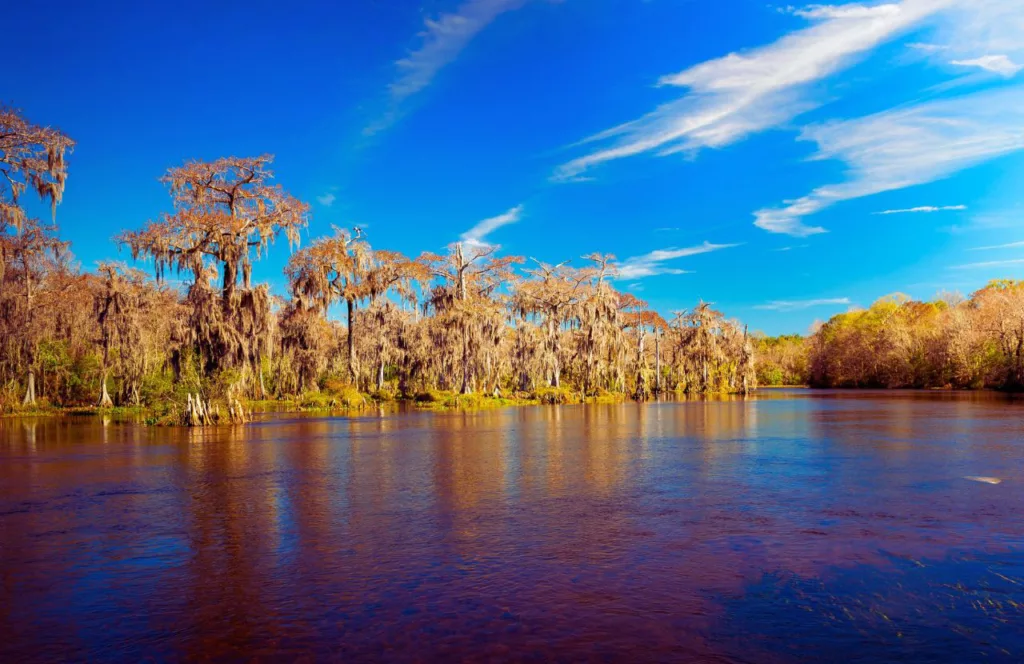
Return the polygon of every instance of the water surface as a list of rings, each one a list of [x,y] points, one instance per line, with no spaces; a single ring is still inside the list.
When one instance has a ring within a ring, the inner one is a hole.
[[[718,661],[722,662],[857,661],[1017,661],[1024,641],[1024,403],[981,394],[771,391],[758,398],[608,406],[531,407],[468,413],[412,412],[337,419],[273,416],[248,426],[195,430],[156,428],[83,419],[0,420],[0,661],[268,658],[349,661]],[[965,477],[996,477],[998,485]]]

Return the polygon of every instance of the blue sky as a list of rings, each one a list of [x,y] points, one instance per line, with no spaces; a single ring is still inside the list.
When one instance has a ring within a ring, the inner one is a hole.
[[[38,123],[58,126],[78,141],[58,222],[85,268],[118,252],[110,237],[157,217],[170,203],[158,176],[188,159],[273,153],[279,183],[313,205],[309,237],[328,234],[332,225],[364,225],[374,246],[416,254],[459,240],[500,244],[502,251],[554,262],[596,251],[615,254],[623,265],[619,284],[664,312],[689,307],[700,298],[768,333],[805,332],[813,322],[896,291],[927,299],[943,288],[969,293],[992,278],[1024,277],[1024,4],[1017,0],[917,0],[793,6],[745,0],[390,0],[383,2],[49,3],[44,21],[35,2],[5,7],[9,60],[0,97]],[[285,243],[257,266],[256,275],[284,293]]]

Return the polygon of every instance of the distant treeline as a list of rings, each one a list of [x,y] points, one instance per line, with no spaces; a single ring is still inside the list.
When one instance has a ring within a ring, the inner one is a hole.
[[[704,303],[665,319],[637,298],[614,289],[615,257],[591,253],[580,266],[547,264],[498,254],[496,247],[476,243],[454,244],[444,256],[426,253],[414,258],[372,247],[358,228],[300,244],[310,208],[273,183],[269,156],[186,163],[163,176],[171,197],[168,213],[116,238],[135,258],[152,266],[152,275],[111,261],[87,272],[78,267],[55,225],[29,216],[21,204],[29,194],[57,206],[63,194],[73,141],[55,129],[33,125],[12,109],[0,110],[0,407],[8,411],[38,405],[125,405],[184,404],[191,394],[201,394],[204,400],[269,399],[323,393],[344,396],[374,393],[381,398],[430,395],[431,391],[529,397],[551,402],[614,395],[643,399],[662,390],[695,393],[747,391],[756,385],[753,342],[744,328]],[[253,264],[271,251],[276,240],[286,240],[292,251],[286,270],[291,294],[281,298],[251,279]],[[329,319],[328,312],[340,312],[344,322]]]
[[[757,378],[762,385],[805,384],[817,387],[942,388],[1021,390],[1024,386],[1024,281],[995,280],[966,299],[958,294],[944,294],[932,302],[914,301],[900,294],[882,298],[865,310],[854,310],[835,316],[807,337],[795,336],[765,337],[757,339]]]

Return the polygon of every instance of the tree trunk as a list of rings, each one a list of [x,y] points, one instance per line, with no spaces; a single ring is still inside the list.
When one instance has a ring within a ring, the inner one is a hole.
[[[101,396],[99,402],[99,408],[112,408],[114,405],[108,391],[107,382],[107,372],[104,370],[102,378],[102,387]]]
[[[232,313],[232,302],[237,276],[237,272],[235,266],[229,262],[224,262],[223,267],[222,300],[222,305],[225,315],[228,316]]]
[[[554,315],[549,316],[549,325],[553,358],[552,375],[551,383],[553,388],[560,389],[560,365],[559,361],[560,347],[557,323],[556,325]]]
[[[382,355],[378,363],[377,379],[376,386],[378,392],[383,389],[384,381],[384,361]]]
[[[463,324],[463,340],[462,369],[463,377],[461,389],[461,394],[468,394],[472,393],[469,353],[469,346],[465,326]]]
[[[36,401],[35,376],[35,373],[33,369],[29,369],[27,388],[23,401],[23,405],[27,406],[30,405],[35,405]]]
[[[594,371],[594,347],[595,343],[594,338],[594,327],[591,323],[588,330],[587,341],[586,372],[584,381],[585,385],[585,392],[589,393],[593,391],[593,387],[594,379],[593,375]]]
[[[662,379],[660,349],[660,328],[656,328],[655,335],[655,388],[656,394],[660,395],[662,388]]]
[[[354,386],[357,381],[355,345],[354,342],[354,301],[350,300],[346,300],[347,316],[347,336],[348,356],[349,372],[351,380]]]
[[[637,359],[637,372],[635,398],[640,401],[648,399],[648,391],[645,373],[646,364],[644,355],[645,345],[645,332],[642,326],[638,330]]]

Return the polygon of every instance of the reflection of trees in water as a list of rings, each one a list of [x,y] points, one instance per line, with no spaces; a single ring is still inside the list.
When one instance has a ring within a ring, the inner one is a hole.
[[[582,412],[582,436],[579,447],[583,458],[578,466],[582,471],[582,476],[589,491],[596,494],[606,494],[621,484],[626,476],[630,458],[643,453],[642,447],[647,439],[646,424],[649,408],[641,404],[624,404],[614,406],[585,408]],[[634,435],[625,435],[623,430],[635,416],[637,426]]]
[[[23,423],[24,443],[31,451],[35,451],[36,447],[36,436],[37,422],[33,420],[29,421]]]
[[[728,470],[737,458],[750,453],[750,447],[758,445],[758,404],[756,400],[739,398],[709,399],[689,399],[676,403],[664,403],[653,407],[646,415],[647,419],[655,419],[655,433],[662,441],[652,452],[651,464],[669,466],[683,462],[695,471],[706,473]]]
[[[123,443],[147,439],[148,435],[145,430],[131,422],[123,422],[115,418],[88,416],[53,416],[49,417],[22,417],[0,418],[0,444],[5,445],[4,449],[15,449],[23,451],[44,453],[61,451],[65,448],[80,446],[94,442],[109,443]]]
[[[444,508],[456,511],[472,509],[483,502],[501,500],[505,495],[509,479],[507,472],[510,441],[507,429],[512,411],[481,411],[438,415],[433,422],[432,437],[435,457],[434,474],[436,493]]]
[[[190,475],[182,485],[191,487],[191,495],[183,501],[184,525],[191,553],[186,562],[184,577],[188,606],[185,613],[191,624],[190,634],[217,634],[216,643],[187,643],[186,650],[197,656],[210,646],[223,648],[225,643],[245,644],[275,633],[275,625],[266,590],[274,559],[274,547],[280,545],[281,492],[271,455],[286,454],[286,446],[262,444],[260,427],[227,426],[171,430],[185,447]]]
[[[1005,459],[1016,457],[1016,449],[999,443],[1017,432],[1007,432],[1004,409],[1015,407],[1001,395],[915,392],[891,392],[873,391],[852,393],[810,393],[810,398],[821,402],[825,405],[800,411],[800,415],[808,430],[808,435],[827,444],[839,446],[847,453],[876,456],[890,464],[932,463],[940,459],[968,461],[973,457],[989,460],[994,453]],[[927,443],[927,454],[923,453],[922,443]]]
[[[566,468],[564,431],[562,424],[564,407],[556,406],[542,412],[539,420],[542,425],[543,434],[541,438],[546,449],[541,454],[544,460],[546,485],[548,493],[559,495],[563,491],[566,485]]]

